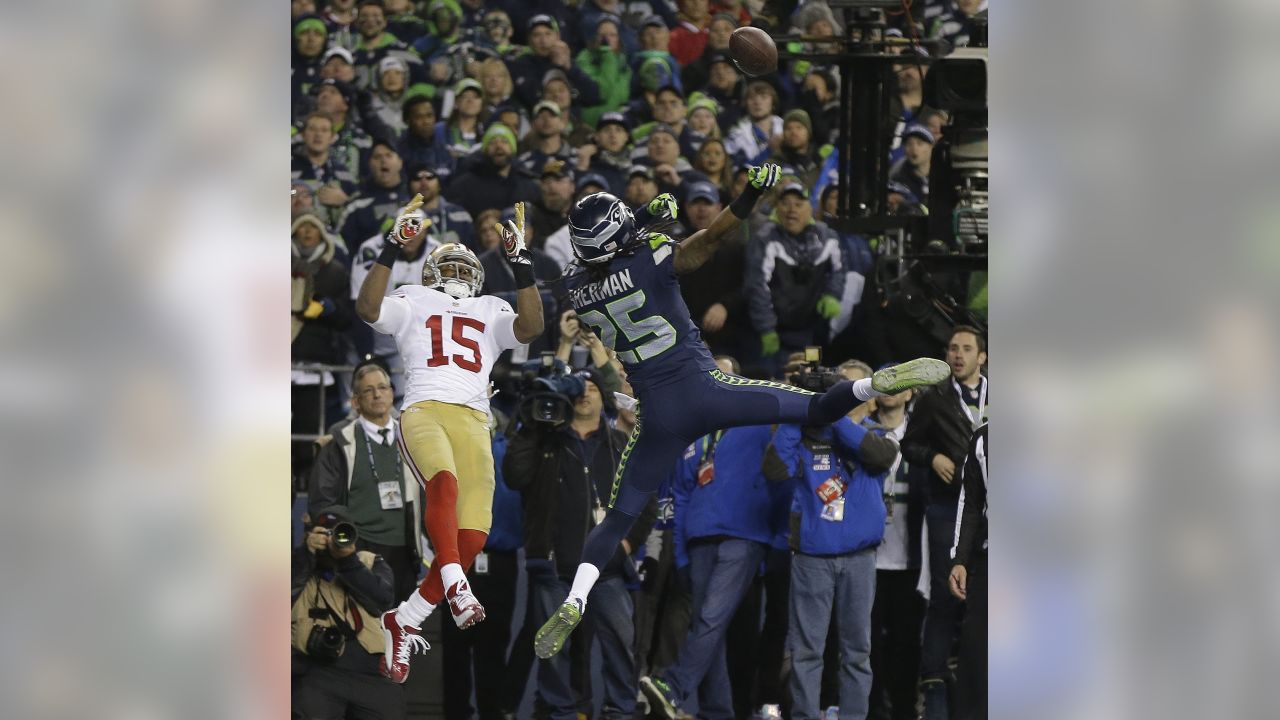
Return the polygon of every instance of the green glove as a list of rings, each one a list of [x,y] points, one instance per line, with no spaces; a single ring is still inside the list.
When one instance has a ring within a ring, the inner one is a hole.
[[[816,308],[819,315],[826,319],[831,319],[836,317],[841,312],[841,306],[839,300],[830,294],[825,294],[819,298]]]
[[[780,340],[777,331],[769,331],[761,335],[762,349],[763,354],[767,356],[772,355],[778,352],[780,348]]]
[[[781,174],[781,169],[779,165],[771,163],[767,163],[760,166],[750,166],[748,169],[748,182],[750,186],[758,190],[764,190],[772,187],[777,184]]]
[[[665,217],[675,220],[678,215],[678,208],[676,198],[670,193],[663,193],[654,198],[648,205],[648,209],[651,215],[658,218]]]

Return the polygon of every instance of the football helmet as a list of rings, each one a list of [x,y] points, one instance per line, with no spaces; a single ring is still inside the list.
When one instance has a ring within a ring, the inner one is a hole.
[[[635,234],[635,220],[632,212],[618,197],[606,192],[597,192],[582,198],[575,204],[570,212],[568,225],[573,252],[578,259],[586,263],[602,263],[611,259],[631,242]]]
[[[443,292],[457,299],[473,297],[479,294],[484,281],[484,269],[476,255],[469,249],[459,243],[446,243],[432,251],[423,264],[423,285]]]

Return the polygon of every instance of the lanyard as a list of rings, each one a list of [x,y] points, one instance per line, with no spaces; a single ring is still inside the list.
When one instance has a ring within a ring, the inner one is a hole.
[[[375,485],[380,481],[375,459],[372,449],[374,439],[365,432],[362,426],[360,431],[365,435],[366,443],[366,451],[373,477]]]
[[[960,405],[965,414],[970,418],[973,430],[982,424],[987,397],[987,382],[985,378],[980,376],[980,382],[979,401],[976,416],[969,410],[969,406],[965,403],[965,399],[964,393],[959,383],[953,377],[952,384],[956,391]]]

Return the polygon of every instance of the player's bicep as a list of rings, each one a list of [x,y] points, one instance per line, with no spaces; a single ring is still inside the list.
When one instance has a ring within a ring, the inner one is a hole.
[[[393,335],[409,321],[412,312],[411,303],[402,291],[397,291],[382,299],[377,320],[368,323],[374,330],[386,334]]]

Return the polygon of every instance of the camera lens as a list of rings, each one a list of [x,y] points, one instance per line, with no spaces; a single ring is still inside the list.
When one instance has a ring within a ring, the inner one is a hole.
[[[332,535],[335,546],[343,548],[350,547],[356,542],[358,535],[354,525],[347,522],[341,522],[332,527]]]

